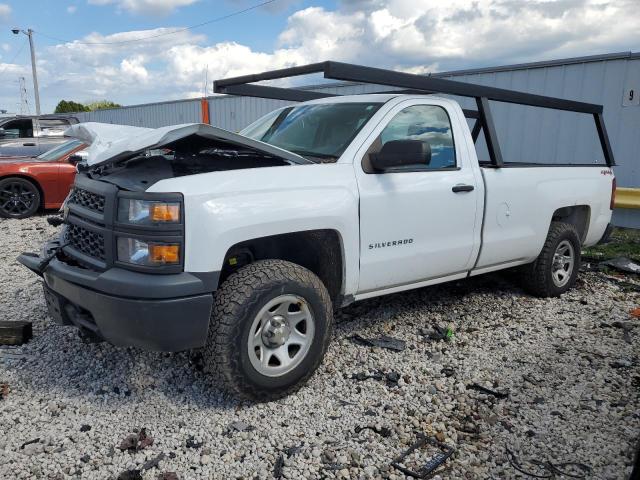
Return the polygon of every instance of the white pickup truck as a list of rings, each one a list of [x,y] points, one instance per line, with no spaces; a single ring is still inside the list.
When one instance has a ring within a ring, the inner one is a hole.
[[[246,397],[263,400],[280,397],[303,384],[319,365],[331,339],[333,310],[351,302],[519,266],[526,289],[538,296],[559,296],[574,284],[580,264],[580,247],[593,245],[608,235],[615,186],[610,157],[605,164],[571,166],[484,162],[478,160],[473,136],[462,108],[454,100],[423,94],[390,93],[319,98],[275,111],[236,134],[203,124],[137,130],[124,139],[116,128],[84,123],[71,128],[71,133],[93,143],[88,162],[82,165],[65,208],[65,224],[59,238],[45,245],[42,254],[22,254],[20,261],[45,278],[45,295],[53,320],[114,344],[167,351],[203,348],[206,365],[217,373],[223,386]],[[480,88],[478,121],[490,136],[493,125],[483,94],[497,96]],[[114,128],[110,141],[95,140],[96,132],[107,132]],[[603,149],[609,148],[604,126]],[[498,157],[495,143],[491,157]],[[274,88],[272,97],[283,95]]]

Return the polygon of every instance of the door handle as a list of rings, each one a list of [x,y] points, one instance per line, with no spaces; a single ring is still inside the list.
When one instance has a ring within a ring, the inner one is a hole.
[[[452,187],[452,192],[456,193],[473,191],[475,187],[473,185],[469,185],[459,184]]]
[[[23,146],[36,146],[36,144],[34,143],[23,143]]]

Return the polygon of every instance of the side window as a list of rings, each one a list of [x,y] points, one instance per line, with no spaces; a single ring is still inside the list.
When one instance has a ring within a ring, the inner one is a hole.
[[[40,119],[39,122],[42,133],[43,136],[58,135],[62,135],[65,129],[68,128],[69,124],[68,120],[56,119]]]
[[[9,121],[2,125],[3,130],[2,138],[33,138],[33,128],[31,119],[19,119],[17,120]]]
[[[427,170],[436,170],[456,166],[456,156],[450,119],[445,109],[439,106],[427,105],[414,105],[404,109],[395,116],[384,129],[380,136],[380,147],[391,140],[417,140],[429,143],[431,151],[431,162],[423,168]]]

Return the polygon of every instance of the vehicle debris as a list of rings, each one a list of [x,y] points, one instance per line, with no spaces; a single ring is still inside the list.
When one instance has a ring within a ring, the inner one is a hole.
[[[129,435],[123,439],[118,448],[123,451],[127,450],[131,452],[136,452],[141,450],[149,446],[153,445],[153,438],[149,435],[147,433],[145,428],[142,428],[139,433]]]
[[[420,333],[428,340],[437,341],[443,340],[448,341],[452,340],[454,336],[454,330],[450,327],[444,327],[437,325],[433,325],[431,331],[426,329],[421,329]]]
[[[630,259],[626,257],[617,257],[602,262],[598,265],[606,267],[610,267],[622,272],[629,273],[640,274],[640,265],[636,263]]]
[[[202,447],[204,443],[205,442],[200,442],[196,441],[194,437],[190,436],[186,441],[186,447],[188,448],[197,449]]]
[[[27,445],[34,444],[40,442],[40,438],[35,438],[35,439],[24,442],[20,447],[21,450],[25,448]]]
[[[117,478],[117,480],[143,480],[143,478],[140,470],[129,470],[122,472]]]
[[[391,466],[402,472],[406,475],[419,479],[423,479],[427,478],[438,468],[455,452],[455,448],[427,436],[418,432],[416,441],[406,450],[391,462]],[[429,445],[435,447],[438,451],[432,456],[420,467],[413,471],[404,461],[408,458],[417,450],[423,449]]]
[[[179,479],[178,475],[174,472],[163,472],[159,474],[158,475],[156,480],[179,480]]]
[[[255,427],[246,423],[242,421],[237,421],[230,424],[229,424],[227,428],[229,434],[235,431],[236,432],[247,432],[251,431],[255,429]]]
[[[30,340],[33,336],[32,326],[31,322],[23,321],[0,321],[0,345],[22,345]]]
[[[358,334],[356,334],[347,338],[353,343],[359,345],[382,348],[399,352],[404,350],[406,347],[406,341],[385,335],[375,338],[365,338]]]
[[[10,391],[9,384],[5,382],[1,382],[0,385],[0,400],[3,400],[8,397]]]
[[[509,391],[503,392],[499,392],[482,386],[478,384],[474,383],[466,386],[467,390],[475,390],[485,394],[494,396],[499,399],[503,399],[509,397]]]
[[[401,377],[398,372],[394,371],[385,372],[381,370],[377,370],[372,373],[364,372],[360,372],[352,374],[350,378],[359,381],[363,381],[369,379],[380,381],[386,380],[388,386],[398,386],[398,383]]]
[[[165,455],[162,451],[160,454],[155,457],[152,458],[144,463],[142,467],[142,470],[146,471],[158,467],[160,462],[165,458]]]
[[[284,457],[281,453],[275,462],[273,475],[276,480],[278,480],[282,478],[283,474],[284,461]]]
[[[80,432],[86,432],[90,431],[92,427],[90,425],[84,424],[80,427]]]
[[[578,479],[584,479],[590,474],[592,470],[590,466],[576,462],[568,462],[559,464],[555,464],[550,461],[530,460],[531,468],[526,469],[515,454],[507,447],[505,447],[507,457],[511,466],[521,473],[536,478],[555,478],[556,476],[573,478]]]

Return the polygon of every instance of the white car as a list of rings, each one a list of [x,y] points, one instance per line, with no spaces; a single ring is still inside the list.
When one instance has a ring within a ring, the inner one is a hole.
[[[264,400],[286,395],[306,381],[320,364],[332,334],[333,310],[355,301],[520,266],[525,287],[537,296],[558,296],[572,287],[578,274],[581,247],[595,244],[608,235],[615,187],[605,130],[602,138],[607,164],[572,166],[479,162],[465,113],[455,101],[430,95],[392,93],[320,98],[277,110],[237,134],[202,124],[136,130],[129,137],[113,126],[79,124],[70,133],[93,143],[88,162],[80,170],[66,208],[65,226],[59,239],[45,245],[42,255],[22,254],[20,261],[45,278],[45,294],[53,320],[118,345],[169,351],[203,348],[206,365],[217,372],[225,387],[245,397]],[[490,113],[479,99],[479,121],[491,136]],[[516,99],[530,104],[542,97],[521,95]]]

